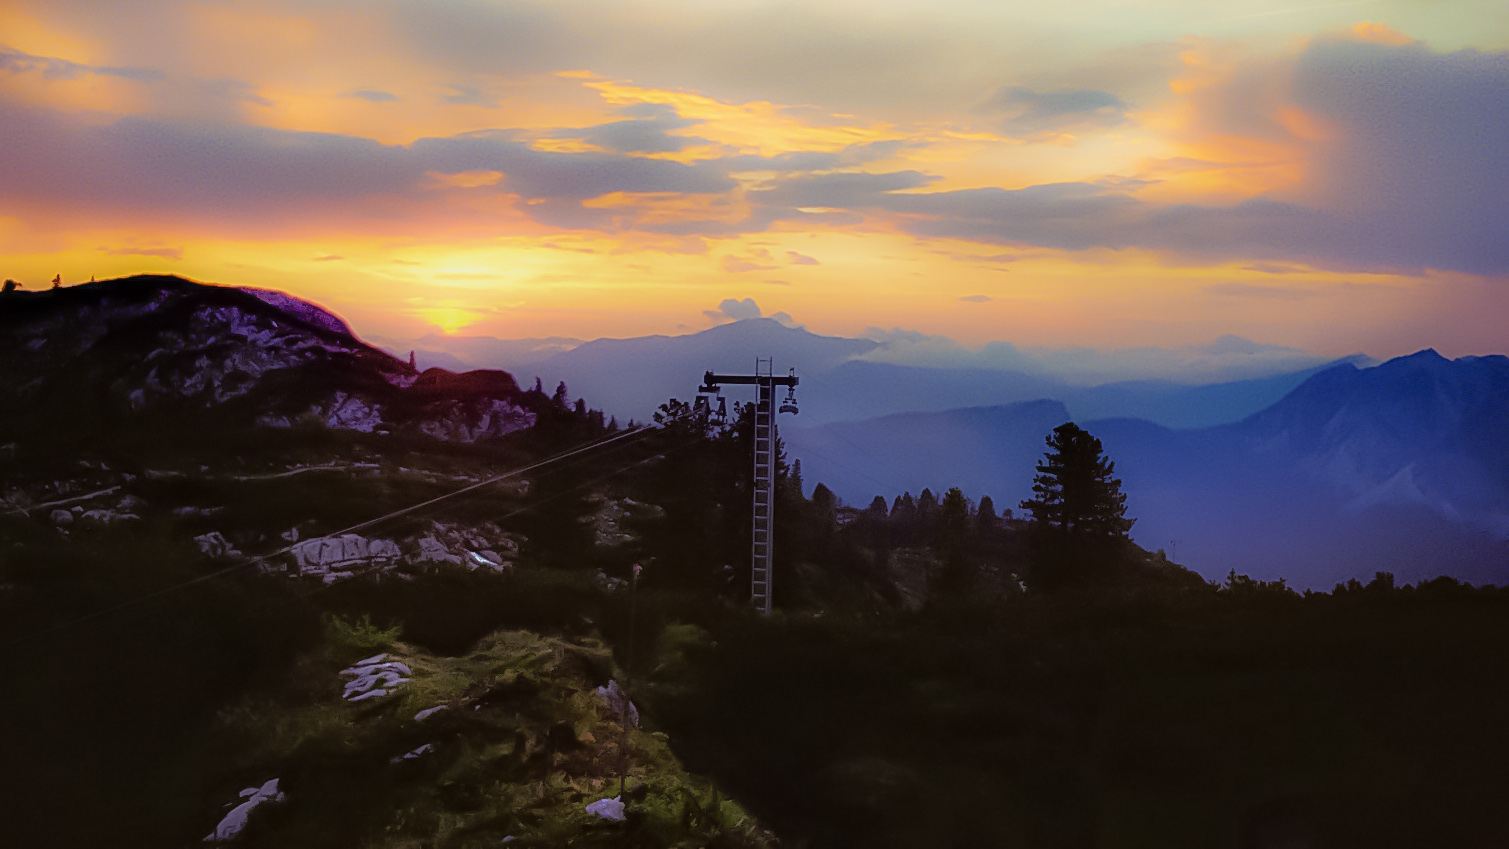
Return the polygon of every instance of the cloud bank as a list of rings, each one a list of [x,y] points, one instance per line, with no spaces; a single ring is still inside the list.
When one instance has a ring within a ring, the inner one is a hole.
[[[1289,148],[1304,161],[1306,178],[1300,189],[1226,202],[1168,202],[1145,194],[1157,181],[1122,179],[934,190],[942,176],[921,169],[863,170],[905,149],[895,140],[759,156],[714,150],[703,158],[666,158],[710,143],[683,131],[706,123],[666,103],[624,104],[613,121],[531,132],[503,127],[387,145],[357,136],[133,115],[105,122],[38,107],[0,101],[0,197],[15,207],[67,208],[85,216],[157,213],[174,220],[265,221],[271,216],[390,216],[406,202],[419,209],[457,187],[438,187],[430,176],[496,171],[497,184],[464,191],[499,195],[518,215],[547,227],[617,234],[633,232],[721,237],[763,232],[779,224],[836,227],[882,222],[914,237],[1069,251],[1142,249],[1182,262],[1302,263],[1324,269],[1409,272],[1440,269],[1488,275],[1509,273],[1509,172],[1502,159],[1509,128],[1509,54],[1467,50],[1440,54],[1419,43],[1384,43],[1337,37],[1319,39],[1262,76],[1289,82],[1253,106],[1241,67],[1190,96],[1201,108],[1200,121],[1185,129],[1191,138],[1244,137]],[[1114,126],[1128,120],[1128,104],[1104,90],[1007,87],[998,90],[988,104],[1021,131],[1059,131],[1078,126]],[[96,67],[8,51],[0,56],[0,73],[62,78],[106,73],[153,85],[151,69]],[[725,211],[714,217],[663,212],[669,198],[714,197]],[[444,101],[490,104],[486,92],[456,83]],[[576,140],[591,149],[567,150],[539,146],[539,138]],[[363,88],[348,96],[380,105],[397,96]],[[767,264],[745,258],[725,271],[763,270]],[[610,210],[588,202],[611,196],[624,198]],[[814,258],[790,250],[790,264],[815,264]],[[250,88],[231,98],[267,100]]]

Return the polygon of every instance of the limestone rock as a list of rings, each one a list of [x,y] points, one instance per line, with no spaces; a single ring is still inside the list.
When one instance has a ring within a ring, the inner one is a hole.
[[[285,796],[279,789],[279,779],[274,778],[257,787],[246,788],[240,795],[246,800],[228,812],[212,832],[204,838],[204,842],[223,842],[233,839],[244,829],[252,810],[264,803],[284,801]]]
[[[626,822],[626,816],[624,810],[624,804],[619,797],[615,797],[602,799],[587,805],[586,812],[601,818],[616,822]]]
[[[194,538],[201,552],[207,556],[218,559],[236,557],[240,556],[241,552],[234,548],[221,532],[213,531],[208,533],[199,535]]]

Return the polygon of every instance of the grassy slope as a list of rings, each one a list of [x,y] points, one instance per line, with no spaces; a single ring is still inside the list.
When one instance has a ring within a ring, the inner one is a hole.
[[[243,846],[447,847],[497,846],[507,836],[515,846],[758,846],[763,841],[753,821],[709,785],[684,773],[661,735],[624,728],[592,690],[612,675],[612,654],[597,640],[556,638],[525,631],[499,631],[483,639],[464,657],[442,657],[401,642],[386,649],[414,670],[413,681],[386,697],[355,704],[342,702],[339,669],[382,643],[338,627],[346,635],[301,659],[279,691],[242,702],[222,713],[226,771],[218,785],[229,802],[239,789],[279,777],[288,800],[257,812]],[[618,825],[585,813],[585,804],[619,794],[621,766],[627,770],[629,821]],[[426,743],[434,748],[412,761],[389,761]],[[442,704],[450,707],[418,722],[415,712]]]

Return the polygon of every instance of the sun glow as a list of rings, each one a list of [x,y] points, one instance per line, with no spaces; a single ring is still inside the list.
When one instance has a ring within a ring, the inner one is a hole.
[[[477,322],[481,314],[465,307],[448,304],[421,307],[416,311],[417,315],[426,322],[438,329],[444,335],[457,335],[461,331]]]

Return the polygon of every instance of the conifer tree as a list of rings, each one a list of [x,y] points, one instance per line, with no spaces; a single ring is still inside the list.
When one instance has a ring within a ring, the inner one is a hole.
[[[1030,578],[1037,588],[1053,589],[1090,582],[1113,571],[1116,555],[1125,549],[1134,520],[1125,517],[1125,496],[1121,491],[1121,481],[1114,476],[1114,462],[1104,456],[1102,442],[1070,421],[1056,428],[1046,439],[1049,450],[1036,468],[1032,497],[1019,505],[1031,514],[1034,555]]]
[[[971,553],[974,547],[969,503],[959,488],[953,487],[946,492],[938,509],[938,524],[936,549],[942,560],[937,589],[943,593],[962,596],[968,593],[974,581]]]
[[[1114,477],[1114,462],[1103,456],[1102,442],[1071,422],[1057,427],[1047,439],[1048,450],[1043,462],[1037,465],[1033,486],[1034,497],[1021,502],[1020,506],[1030,512],[1035,525],[1075,536],[1125,539],[1135,520],[1125,518],[1125,495],[1120,492],[1121,481]]]
[[[976,517],[977,532],[982,536],[992,533],[998,526],[998,519],[994,506],[993,499],[988,495],[984,495],[978,505]]]
[[[825,484],[819,482],[814,488],[811,500],[814,513],[826,520],[831,521],[835,515],[838,504],[837,498]]]

